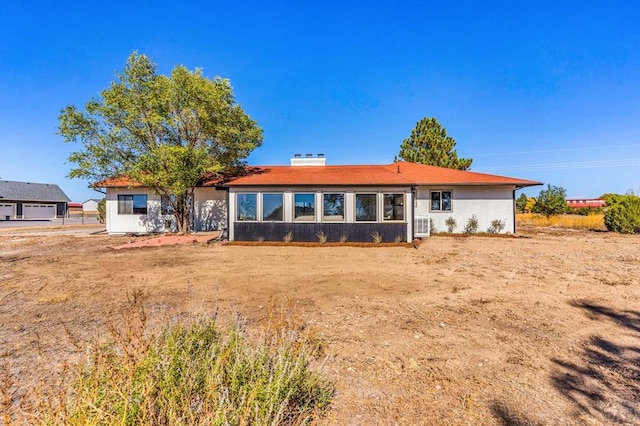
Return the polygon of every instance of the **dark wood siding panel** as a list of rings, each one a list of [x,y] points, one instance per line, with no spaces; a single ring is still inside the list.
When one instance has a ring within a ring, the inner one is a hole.
[[[402,241],[406,241],[406,223],[278,223],[260,223],[234,222],[234,240],[239,241],[281,241],[288,232],[293,232],[293,241],[314,242],[318,241],[317,234],[321,231],[328,235],[328,242],[339,242],[342,236],[346,236],[348,241],[359,242],[373,242],[372,233],[377,232],[382,235],[384,242],[394,242],[400,237]]]

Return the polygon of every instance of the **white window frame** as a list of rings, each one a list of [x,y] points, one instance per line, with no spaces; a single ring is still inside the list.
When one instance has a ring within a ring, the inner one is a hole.
[[[347,201],[346,193],[338,191],[334,192],[321,192],[321,223],[346,223],[346,199]],[[325,210],[324,206],[325,202],[324,195],[342,195],[342,220],[325,220]]]
[[[239,192],[235,193],[235,216],[234,221],[243,223],[247,222],[252,223],[258,222],[261,216],[261,212],[259,206],[260,201],[261,197],[259,196],[261,192],[255,192]],[[255,219],[251,220],[245,219],[240,219],[240,207],[239,196],[254,195],[255,197]]]
[[[379,223],[379,216],[380,214],[378,193],[374,192],[354,192],[354,202],[353,209],[354,215],[353,217],[354,223]],[[375,196],[375,201],[376,199],[375,206],[376,210],[375,215],[375,220],[358,220],[357,210],[358,202],[358,195],[371,195]]]
[[[260,192],[260,199],[258,211],[260,212],[259,217],[259,221],[267,223],[280,223],[285,221],[285,200],[284,193],[280,192]],[[282,216],[282,220],[268,220],[264,218],[264,195],[279,195],[281,199],[282,213],[281,211]]]
[[[406,221],[406,193],[402,192],[384,192],[382,195],[382,211],[381,209],[382,217],[382,222],[405,223]],[[402,196],[402,219],[385,219],[385,200],[386,195]]]
[[[439,190],[429,190],[429,212],[445,212],[449,213],[453,212],[453,190],[449,189],[443,189]],[[450,208],[446,210],[442,208],[442,193],[447,193],[447,191],[450,195]],[[433,209],[433,203],[432,205],[433,197],[433,193],[439,193],[439,209]]]
[[[117,194],[117,215],[147,215],[149,211],[149,207],[148,205],[149,199],[148,194]],[[145,213],[138,212],[134,212],[134,197],[145,197]],[[130,212],[122,212],[124,209],[124,205],[122,209],[120,204],[125,202],[124,197],[131,197],[131,208]]]
[[[317,223],[317,198],[315,192],[292,192],[293,212],[292,216],[293,222],[306,223]],[[313,200],[313,219],[309,220],[296,218],[296,195],[308,195],[312,196]]]

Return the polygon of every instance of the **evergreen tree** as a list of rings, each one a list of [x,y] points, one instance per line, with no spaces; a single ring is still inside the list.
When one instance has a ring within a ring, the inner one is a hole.
[[[429,118],[425,117],[418,122],[412,132],[409,138],[403,140],[396,161],[400,160],[462,170],[469,170],[473,159],[458,158],[457,153],[454,149],[456,143],[454,139],[447,135],[446,129],[441,126],[437,119],[433,117]]]

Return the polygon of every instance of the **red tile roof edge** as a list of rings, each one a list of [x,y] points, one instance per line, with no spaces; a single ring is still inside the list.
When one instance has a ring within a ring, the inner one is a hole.
[[[317,166],[248,166],[244,168],[245,173],[239,176],[226,175],[215,177],[204,177],[197,187],[270,186],[367,186],[378,185],[397,186],[430,185],[434,186],[461,185],[477,186],[482,185],[496,186],[503,185],[514,185],[518,187],[541,185],[541,182],[476,172],[459,170],[407,162],[396,162],[385,165],[339,165]],[[142,187],[140,183],[132,181],[124,176],[99,182],[96,187],[125,187],[129,188]]]

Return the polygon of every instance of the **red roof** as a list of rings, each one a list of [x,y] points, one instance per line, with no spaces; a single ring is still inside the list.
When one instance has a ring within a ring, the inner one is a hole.
[[[602,199],[566,199],[567,206],[571,208],[584,208],[593,207],[591,208],[606,207],[606,201]]]
[[[301,185],[336,185],[340,186],[379,185],[403,186],[427,184],[432,185],[513,185],[521,187],[526,186],[539,185],[539,182],[474,172],[451,169],[408,162],[397,162],[386,165],[353,165],[331,166],[260,166],[250,168],[246,175],[231,179],[225,185],[230,186]]]
[[[540,182],[474,172],[458,170],[407,162],[396,162],[388,165],[348,165],[326,166],[250,166],[245,169],[246,173],[242,176],[210,179],[205,180],[198,186],[226,186],[230,187],[245,186],[320,186],[350,186],[381,185],[396,186],[427,185],[513,185],[520,187],[540,185]],[[130,181],[126,178],[118,178],[101,182],[100,187],[134,187],[140,185]]]

